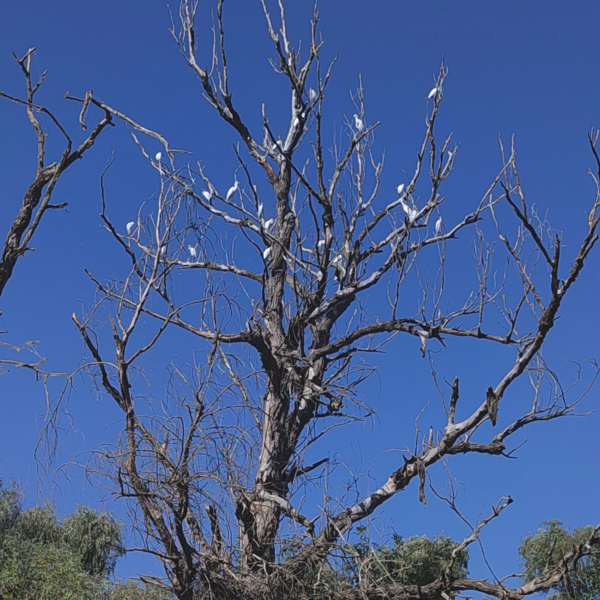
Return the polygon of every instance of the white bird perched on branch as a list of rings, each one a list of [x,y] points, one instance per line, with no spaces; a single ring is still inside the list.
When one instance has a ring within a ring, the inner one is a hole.
[[[271,253],[272,249],[271,247],[267,247],[264,251],[262,256],[265,261],[267,260]]]
[[[413,223],[416,219],[418,215],[418,211],[414,205],[414,202],[412,207],[407,204],[403,197],[402,199],[401,197],[400,202],[404,211],[407,216],[410,223]]]
[[[360,133],[364,130],[364,124],[363,120],[359,118],[358,114],[354,114],[354,121],[356,130]]]
[[[335,272],[334,277],[335,280],[341,283],[345,277],[346,275],[346,268],[341,264],[337,264],[335,268]]]
[[[402,184],[398,185],[397,190],[398,195],[402,195],[404,191],[405,185],[403,182]]]
[[[135,222],[133,221],[129,222],[128,222],[126,226],[127,233],[130,237],[135,227]]]
[[[437,95],[439,90],[437,86],[430,91],[427,97],[428,100],[433,98]]]
[[[239,188],[239,183],[237,179],[235,179],[234,185],[231,187],[229,189],[226,196],[226,201],[229,201],[231,198]]]
[[[159,254],[160,259],[163,260],[165,259],[167,251],[167,247],[166,246],[162,246],[160,249]]]
[[[343,256],[341,254],[337,254],[331,262],[331,266],[335,267],[335,272],[334,279],[340,282],[342,281],[346,274],[346,267],[342,264],[343,260]]]
[[[267,232],[273,224],[275,219],[271,218],[264,223],[264,228]]]
[[[259,220],[261,219],[263,214],[264,206],[261,202],[260,204],[259,202],[257,210],[257,215]]]
[[[441,232],[442,226],[442,216],[440,215],[437,220],[435,226],[435,235],[437,236]]]
[[[157,162],[161,162],[162,157],[162,153],[160,152],[158,152],[155,156],[155,158]]]
[[[213,194],[212,190],[205,190],[201,192],[202,196],[204,197],[207,202],[211,202],[212,198],[213,198]]]
[[[318,249],[319,248],[321,248],[325,245],[325,241],[324,239],[320,239],[317,244]]]
[[[191,258],[196,259],[197,257],[197,253],[196,246],[187,245],[189,246],[187,248]]]
[[[310,102],[313,103],[317,98],[317,93],[312,87],[308,89],[308,94]]]

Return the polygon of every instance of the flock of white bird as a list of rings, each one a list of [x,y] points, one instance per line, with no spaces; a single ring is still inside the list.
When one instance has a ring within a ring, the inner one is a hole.
[[[400,203],[410,223],[414,223],[420,214],[412,199],[408,205],[405,198],[405,184],[401,183],[397,188]],[[345,269],[343,265],[343,258],[341,254],[337,254],[331,262],[336,271],[335,279],[340,280],[345,274]],[[264,222],[263,216],[264,206],[260,202],[257,207],[257,217],[264,231],[268,232],[276,219],[271,218]],[[365,127],[364,122],[357,114],[353,114],[354,126],[358,135],[364,132]],[[235,176],[234,183],[226,194],[225,201],[229,202],[239,189],[239,182]],[[190,243],[186,248],[191,259],[196,260],[198,256],[196,243],[193,247]],[[442,231],[443,220],[440,214],[435,224],[435,236],[439,236]],[[213,188],[200,192],[206,201],[210,203],[214,195]],[[318,98],[318,94],[313,88],[308,89],[309,102],[313,105]],[[133,220],[126,224],[127,235],[131,237],[136,228],[136,224]],[[440,88],[436,86],[429,93],[426,99],[431,100],[440,92]],[[266,261],[269,257],[273,249],[269,246],[263,252],[262,257]],[[161,169],[162,153],[158,152],[155,156],[156,161]],[[160,257],[164,258],[167,249],[164,245],[160,250]],[[320,239],[317,244],[317,248],[321,249],[325,244],[325,240]],[[282,143],[279,139],[274,149],[281,149]]]

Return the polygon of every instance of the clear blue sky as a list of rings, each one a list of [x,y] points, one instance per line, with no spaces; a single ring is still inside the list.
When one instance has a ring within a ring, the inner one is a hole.
[[[385,189],[393,190],[403,169],[410,170],[423,132],[425,98],[443,56],[449,68],[439,132],[452,132],[461,146],[454,173],[447,187],[449,217],[471,209],[500,167],[498,137],[515,135],[522,180],[530,200],[564,233],[565,256],[572,256],[595,191],[586,169],[593,164],[585,133],[593,126],[600,127],[600,87],[597,33],[600,7],[596,1],[500,0],[381,0],[376,3],[353,0],[323,0],[321,10],[325,58],[340,54],[328,95],[330,133],[343,127],[344,116],[354,112],[349,94],[362,74],[369,122],[382,121],[374,149],[386,152]],[[77,106],[61,98],[67,90],[80,97],[90,88],[103,100],[168,137],[174,147],[189,149],[224,187],[230,180],[235,161],[230,145],[237,140],[201,97],[200,84],[185,64],[168,30],[170,19],[165,0],[84,2],[73,0],[4,0],[0,5],[0,90],[22,95],[22,76],[11,55],[37,46],[33,74],[50,71],[39,100],[53,109],[78,139]],[[138,154],[122,124],[103,134],[95,149],[61,181],[54,200],[69,202],[69,212],[49,214],[32,244],[37,250],[20,261],[1,301],[0,329],[11,332],[2,338],[13,343],[36,339],[53,370],[72,371],[82,358],[82,345],[69,316],[93,302],[94,291],[83,271],[85,267],[105,279],[122,269],[124,260],[100,226],[99,175],[113,150],[117,161],[109,180],[109,212],[117,223],[134,219],[140,204],[156,191],[156,178]],[[501,575],[515,571],[519,541],[544,520],[556,518],[573,527],[600,521],[597,499],[600,492],[600,416],[536,426],[519,439],[530,439],[515,461],[482,457],[450,459],[454,475],[463,483],[462,507],[473,520],[504,494],[517,500],[485,534],[488,557]],[[330,439],[324,451],[337,452],[345,461],[368,470],[380,482],[400,457],[382,453],[387,447],[402,448],[413,441],[413,420],[424,401],[437,399],[430,385],[423,385],[429,366],[402,340],[380,361],[379,382],[368,390],[369,401],[380,410],[373,424]],[[273,73],[266,58],[273,55],[258,0],[229,0],[225,6],[233,96],[251,126],[260,126],[260,103],[267,102],[277,123],[277,102],[287,111],[286,86]],[[14,372],[0,379],[0,477],[19,479],[33,502],[37,487],[33,452],[46,406],[42,388],[29,374]],[[556,370],[569,376],[567,360],[583,361],[598,354],[600,327],[597,317],[600,253],[596,251],[564,307],[543,355]],[[35,139],[21,108],[0,101],[0,236],[4,236],[35,167]],[[447,533],[459,538],[467,532],[439,501],[420,506],[414,486],[387,504],[381,516],[403,535]],[[61,446],[61,461],[96,446],[117,414],[80,379],[70,403],[75,429]],[[454,342],[440,359],[447,379],[461,373],[468,390],[489,385],[506,356]],[[101,495],[74,473],[70,481],[59,475],[58,509],[69,510],[78,502],[92,503]],[[292,40],[307,35],[312,2],[288,1]],[[201,2],[203,41],[209,43],[211,2]],[[146,568],[140,558],[128,558],[120,568],[121,575],[134,574]],[[529,402],[525,386],[512,391],[506,402],[520,408]],[[583,412],[599,406],[596,389],[586,398]],[[165,362],[156,361],[151,374],[160,380]],[[479,561],[474,559],[474,575],[487,576]],[[399,382],[408,392],[398,399]]]

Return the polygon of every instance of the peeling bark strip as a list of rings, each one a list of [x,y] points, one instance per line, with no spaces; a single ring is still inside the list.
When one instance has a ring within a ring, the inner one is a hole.
[[[419,477],[419,499],[421,503],[426,504],[427,502],[425,493],[426,471],[425,466],[421,460],[416,460],[417,469],[417,473]]]
[[[325,93],[332,71],[322,69],[316,12],[308,50],[303,60],[288,40],[283,2],[276,20],[262,1],[268,30],[290,97],[289,123],[281,139],[271,130],[265,105],[262,132],[252,131],[230,92],[222,0],[218,0],[214,52],[210,69],[196,54],[195,3],[184,0],[180,8],[181,27],[172,31],[206,98],[244,147],[231,191],[222,195],[200,164],[195,174],[175,164],[175,152],[165,138],[89,94],[74,100],[126,123],[161,182],[155,210],[138,221],[135,235],[122,236],[102,211],[103,221],[133,266],[126,280],[105,284],[90,274],[101,299],[86,317],[73,317],[90,357],[89,367],[123,414],[124,428],[116,448],[103,454],[103,471],[116,493],[128,502],[144,549],[162,560],[170,586],[180,600],[190,600],[197,593],[204,598],[310,598],[313,583],[328,571],[328,558],[346,543],[348,531],[416,480],[413,490],[425,504],[427,469],[450,456],[472,453],[511,457],[506,440],[528,425],[572,414],[578,402],[556,397],[544,403],[537,398],[543,384],[534,382],[534,407],[512,422],[502,421],[499,408],[512,383],[530,370],[544,371],[536,362],[566,296],[598,239],[600,192],[588,216],[588,229],[570,270],[560,265],[560,245],[549,230],[530,220],[512,146],[498,174],[471,211],[453,223],[432,227],[445,200],[441,189],[452,170],[458,147],[437,139],[435,128],[448,70],[442,65],[429,101],[423,141],[417,151],[415,170],[390,198],[379,192],[382,164],[372,159],[371,146],[378,123],[369,126],[361,87],[356,94],[357,114],[348,122],[346,147],[334,146],[330,161],[323,149]],[[510,352],[514,361],[503,377],[460,403],[458,377],[451,385],[446,427],[423,435],[417,422],[414,448],[372,492],[357,500],[331,500],[320,473],[336,450],[326,447],[325,458],[306,466],[306,454],[332,428],[368,415],[359,387],[372,371],[357,359],[383,351],[385,342],[398,334],[425,354],[434,344],[449,349],[455,337],[490,342]],[[447,246],[484,218],[523,286],[514,307],[505,306],[506,326],[497,327],[489,309],[501,302],[504,280],[495,291],[488,286],[492,246],[479,231],[476,258],[479,284],[464,305],[443,310],[442,292],[421,281],[425,296],[413,315],[399,294],[407,277],[418,276],[415,262],[435,255],[443,276]],[[494,582],[456,577],[450,569],[426,585],[347,586],[330,598],[393,598],[435,600],[470,590],[512,600],[554,588],[588,551],[581,545],[558,568],[514,590]],[[206,360],[191,377],[174,364],[178,379],[161,415],[132,384],[131,370],[141,370],[139,359],[162,341],[162,333],[174,326],[206,342]],[[184,305],[176,301],[173,273],[180,275],[197,269],[194,300]],[[111,305],[112,349],[93,330],[97,307]],[[215,223],[218,239],[236,239],[236,246],[224,249],[207,245],[198,231]],[[389,312],[373,315],[364,292],[375,291],[390,298]],[[505,498],[459,547],[463,549],[476,540],[482,527],[513,501]],[[168,160],[154,159],[143,146],[143,135],[162,142]],[[518,239],[510,241],[504,233],[504,208],[520,224]],[[302,488],[312,482],[323,488],[323,502],[310,504]],[[315,160],[302,165],[296,151],[306,142]],[[539,274],[528,258],[531,252],[548,268]],[[590,134],[590,145],[600,173],[596,133]],[[255,175],[270,188],[266,194],[254,181]],[[597,529],[587,543],[598,544]]]
[[[72,142],[65,130],[49,110],[34,103],[35,95],[44,81],[47,71],[43,73],[39,81],[34,85],[31,79],[30,64],[35,48],[31,48],[22,59],[15,57],[25,77],[27,96],[26,100],[21,100],[0,91],[0,96],[25,106],[29,120],[37,135],[37,166],[34,178],[23,198],[21,205],[6,237],[0,259],[0,298],[13,273],[17,260],[29,250],[34,250],[28,246],[46,211],[66,207],[66,203],[56,205],[50,204],[53,191],[61,175],[91,147],[104,128],[112,123],[112,116],[105,110],[105,116],[93,129],[81,145],[72,151]],[[60,160],[45,166],[45,146],[47,135],[43,130],[36,116],[40,112],[46,114],[58,128],[67,141]]]
[[[498,416],[498,398],[497,398],[493,388],[490,385],[486,393],[486,406],[490,420],[493,426],[495,426],[497,422]]]

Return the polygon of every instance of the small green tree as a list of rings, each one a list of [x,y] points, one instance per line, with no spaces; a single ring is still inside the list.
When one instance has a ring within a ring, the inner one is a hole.
[[[391,544],[380,545],[370,544],[364,527],[358,527],[360,541],[352,546],[354,554],[351,577],[355,584],[367,585],[371,587],[388,584],[413,585],[426,586],[439,578],[441,573],[447,573],[453,579],[465,577],[468,573],[468,565],[469,555],[466,549],[458,549],[453,559],[453,552],[460,545],[447,536],[439,535],[431,539],[426,536],[415,536],[407,538],[394,534]]]
[[[571,533],[557,520],[542,523],[541,528],[533,535],[528,536],[524,541],[519,551],[523,561],[525,580],[529,581],[541,575],[546,569],[559,567],[568,553],[573,551],[578,545],[590,538],[592,527],[584,527],[576,529]],[[584,555],[578,563],[577,568],[570,572],[566,568],[562,582],[552,591],[547,593],[552,600],[600,600],[600,549],[597,545],[589,546],[584,544],[583,549]]]
[[[22,495],[14,484],[5,486],[0,480],[0,599],[5,600],[84,600],[93,599],[96,583],[82,567],[80,558],[70,547],[62,542],[60,526],[55,513],[49,507],[22,510]]]
[[[102,513],[82,506],[62,521],[50,505],[23,510],[23,496],[14,484],[4,485],[0,479],[0,599],[6,600],[96,600],[108,586],[108,576],[113,572],[117,558],[123,554],[120,527],[108,513]]]

